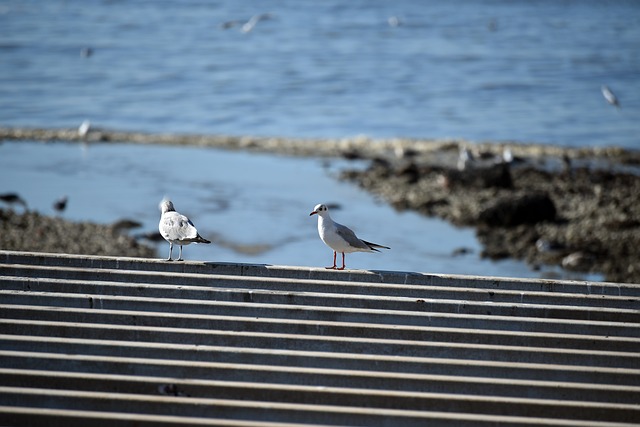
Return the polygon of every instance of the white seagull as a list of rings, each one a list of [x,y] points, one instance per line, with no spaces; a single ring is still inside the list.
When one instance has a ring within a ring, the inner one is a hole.
[[[243,26],[242,24],[241,31],[244,33],[250,33],[259,21],[271,19],[274,16],[270,13],[261,13],[263,14],[259,14],[252,16]]]
[[[323,204],[317,204],[309,215],[318,214],[318,232],[322,241],[333,250],[333,266],[325,268],[332,269],[345,270],[345,253],[359,252],[379,252],[377,248],[391,249],[388,247],[365,241],[357,237],[351,229],[332,220],[327,206]],[[337,269],[336,262],[337,252],[342,252],[342,267]]]
[[[78,129],[78,133],[81,138],[85,138],[89,132],[91,128],[91,122],[88,120],[84,120],[81,124]]]
[[[172,261],[172,251],[174,243],[180,245],[180,251],[178,261],[182,261],[182,246],[194,243],[212,243],[201,237],[194,225],[187,217],[175,211],[173,204],[170,200],[164,199],[160,204],[160,208],[162,212],[161,218],[159,224],[159,231],[162,236],[170,245],[170,252],[167,261]]]
[[[602,93],[607,102],[617,108],[620,108],[620,104],[619,101],[616,96],[611,90],[610,88],[605,85],[604,84],[601,88]]]

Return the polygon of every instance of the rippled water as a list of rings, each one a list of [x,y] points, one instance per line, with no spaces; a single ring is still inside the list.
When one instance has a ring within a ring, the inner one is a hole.
[[[620,145],[639,148],[640,81],[640,3],[636,1],[515,1],[497,0],[446,2],[404,0],[246,1],[61,1],[8,0],[0,4],[0,124],[72,128],[87,118],[96,125],[127,130],[321,137],[350,135],[426,137],[462,137],[473,140],[511,140],[578,145]],[[245,20],[261,12],[270,12],[274,18],[259,22],[250,33],[242,33],[237,26],[223,31],[219,24],[231,20]],[[601,84],[608,84],[620,98],[621,111],[607,105],[600,91]],[[85,46],[94,50],[90,57],[79,56]],[[388,18],[398,18],[400,26],[390,27]]]

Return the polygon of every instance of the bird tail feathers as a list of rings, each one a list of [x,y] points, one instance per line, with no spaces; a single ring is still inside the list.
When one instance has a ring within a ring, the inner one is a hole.
[[[388,247],[374,243],[368,242],[363,240],[364,243],[372,250],[378,252],[377,248],[388,249],[390,249],[390,247]]]
[[[203,238],[203,237],[198,234],[196,238],[196,239],[193,240],[194,243],[200,243],[209,244],[212,242],[208,240]]]

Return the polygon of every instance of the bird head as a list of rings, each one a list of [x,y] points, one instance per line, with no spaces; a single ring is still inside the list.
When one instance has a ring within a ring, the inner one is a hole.
[[[315,206],[313,211],[310,214],[310,216],[317,214],[320,216],[324,216],[328,214],[328,208],[326,205],[322,204],[319,204]]]
[[[175,211],[173,204],[168,198],[164,198],[159,204],[159,208],[163,214],[167,212],[174,211]]]

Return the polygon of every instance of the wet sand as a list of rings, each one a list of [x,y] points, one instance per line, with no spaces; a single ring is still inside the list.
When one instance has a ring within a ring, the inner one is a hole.
[[[410,140],[406,139],[372,140],[364,136],[334,140],[306,140],[279,138],[152,134],[92,130],[82,138],[75,129],[61,130],[0,128],[0,139],[53,141],[83,141],[87,143],[129,142],[148,144],[189,145],[277,153],[295,156],[338,157],[365,160],[368,166],[345,171],[341,177],[381,197],[400,210],[414,210],[423,214],[443,218],[455,224],[473,226],[484,247],[483,255],[494,259],[507,258],[524,259],[532,265],[561,265],[564,269],[603,273],[608,281],[640,283],[640,258],[636,255],[640,242],[640,152],[614,147],[592,148],[568,148],[546,145],[514,143],[470,143],[454,140]],[[84,253],[101,253],[111,247],[118,251],[129,250],[112,244],[93,247],[82,239],[71,246]],[[462,147],[468,147],[476,159],[463,169],[457,164]],[[99,236],[123,240],[106,227],[88,234],[93,240]],[[3,247],[9,249],[46,250],[42,248],[10,246],[3,234]],[[131,252],[119,254],[137,256],[136,251],[143,251],[136,242],[129,242]],[[506,163],[502,158],[506,148],[515,160]],[[29,221],[47,221],[45,216]]]

